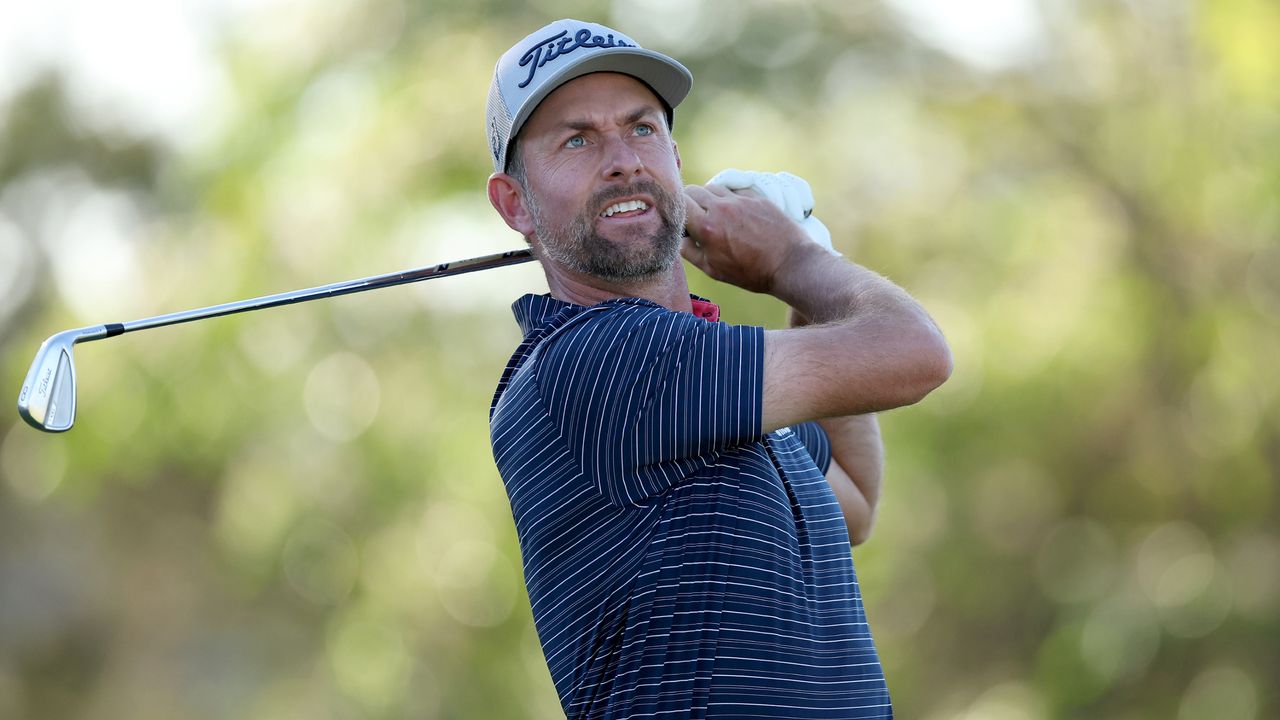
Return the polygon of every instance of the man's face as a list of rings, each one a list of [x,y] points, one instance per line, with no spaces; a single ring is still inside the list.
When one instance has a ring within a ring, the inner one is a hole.
[[[685,215],[678,155],[668,130],[662,103],[643,83],[622,74],[596,73],[572,80],[548,95],[521,130],[519,147],[525,168],[526,203],[533,218],[536,237],[548,258],[572,270],[616,282],[643,280],[669,270],[678,260]]]

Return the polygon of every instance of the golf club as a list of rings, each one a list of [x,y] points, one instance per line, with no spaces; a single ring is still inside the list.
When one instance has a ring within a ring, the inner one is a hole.
[[[64,432],[71,428],[75,420],[76,402],[75,370],[72,352],[74,344],[118,336],[125,333],[360,292],[528,262],[534,258],[529,249],[521,249],[431,266],[243,300],[121,323],[112,323],[62,331],[48,338],[40,347],[25,379],[18,400],[19,415],[31,426],[47,432]]]

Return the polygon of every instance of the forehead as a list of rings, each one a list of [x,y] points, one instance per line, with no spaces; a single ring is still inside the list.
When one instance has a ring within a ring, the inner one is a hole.
[[[560,86],[543,100],[522,129],[521,134],[534,135],[554,129],[571,122],[604,122],[617,120],[619,115],[626,115],[642,107],[650,107],[661,117],[665,111],[663,104],[649,87],[642,82],[628,75],[616,73],[594,73],[571,80]]]

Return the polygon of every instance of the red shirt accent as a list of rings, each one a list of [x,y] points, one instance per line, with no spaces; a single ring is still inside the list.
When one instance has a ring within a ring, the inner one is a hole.
[[[713,322],[717,322],[719,318],[720,310],[719,306],[712,302],[695,298],[691,298],[693,314],[698,317]]]

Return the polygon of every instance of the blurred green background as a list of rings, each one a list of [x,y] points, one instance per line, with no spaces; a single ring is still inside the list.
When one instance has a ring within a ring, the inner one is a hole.
[[[697,80],[675,123],[689,183],[728,167],[791,171],[809,179],[840,250],[908,287],[941,322],[957,357],[954,378],[921,405],[883,415],[889,462],[880,524],[854,559],[900,717],[945,720],[1076,718],[1247,720],[1280,717],[1280,382],[1280,51],[1280,7],[1268,0],[843,1],[631,0],[627,2],[331,0],[71,0],[0,7],[0,372],[12,402],[40,340],[62,328],[118,321],[522,246],[485,202],[484,102],[494,60],[511,43],[550,20],[570,15],[605,22],[687,63]],[[487,440],[487,402],[518,335],[507,307],[521,292],[546,290],[537,267],[522,267],[127,336],[78,348],[80,403],[77,427],[58,437],[28,429],[12,410],[0,417],[0,718],[548,718],[560,716],[521,583],[518,544]],[[786,312],[777,302],[694,278],[695,290],[721,300],[728,320],[781,326]]]

